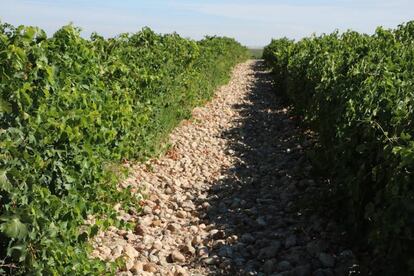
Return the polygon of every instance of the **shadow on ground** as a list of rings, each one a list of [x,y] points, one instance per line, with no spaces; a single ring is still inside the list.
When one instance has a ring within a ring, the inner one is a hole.
[[[226,177],[222,179],[211,188],[208,196],[210,207],[202,217],[206,224],[215,224],[220,231],[210,233],[213,241],[210,245],[213,257],[212,261],[219,270],[211,273],[223,275],[348,275],[353,262],[352,251],[346,249],[342,232],[332,220],[322,217],[309,207],[308,203],[318,197],[320,181],[314,181],[310,175],[312,168],[304,152],[311,143],[300,128],[287,107],[275,91],[270,73],[265,71],[262,61],[254,63],[254,84],[245,101],[234,107],[242,115],[235,128],[223,134],[230,143],[228,152],[238,158],[237,164],[225,173]]]

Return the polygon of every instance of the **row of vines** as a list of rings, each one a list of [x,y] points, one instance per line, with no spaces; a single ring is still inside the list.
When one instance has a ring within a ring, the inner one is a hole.
[[[215,88],[227,81],[232,67],[248,56],[246,49],[231,38],[207,37],[199,42],[185,39],[176,34],[159,35],[148,29],[132,34],[122,34],[115,38],[106,39],[96,34],[87,39],[80,36],[80,30],[70,25],[62,28],[50,38],[39,28],[0,24],[0,273],[32,275],[100,275],[114,272],[115,266],[87,258],[88,248],[86,241],[100,229],[113,225],[120,227],[133,227],[117,219],[113,206],[115,202],[122,202],[124,210],[137,211],[140,195],[134,195],[127,189],[121,191],[117,189],[116,180],[123,175],[119,165],[122,160],[141,160],[155,154],[159,151],[169,132],[181,120],[190,116],[191,109],[212,97]],[[89,214],[97,218],[97,224],[87,228],[82,225]]]
[[[350,31],[341,34],[337,32],[303,39],[297,42],[286,39],[273,40],[265,49],[264,56],[266,62],[273,72],[278,91],[292,102],[296,111],[318,135],[320,149],[316,160],[320,168],[329,172],[335,184],[337,202],[355,235],[362,242],[366,241],[375,254],[370,259],[389,260],[389,264],[381,265],[400,275],[414,271],[414,22],[410,22],[391,30],[378,27],[373,36]]]

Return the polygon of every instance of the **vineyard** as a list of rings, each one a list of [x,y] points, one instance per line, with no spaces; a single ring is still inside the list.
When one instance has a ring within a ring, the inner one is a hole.
[[[265,49],[264,57],[268,66],[272,69],[278,92],[282,93],[295,105],[295,112],[317,133],[319,145],[313,156],[320,171],[329,172],[328,176],[334,180],[333,188],[337,195],[331,204],[341,211],[340,216],[346,218],[348,224],[353,230],[356,239],[363,243],[367,240],[374,251],[371,260],[389,260],[386,264],[390,270],[380,275],[408,275],[409,271],[414,272],[414,174],[414,122],[414,22],[410,22],[392,30],[378,28],[373,36],[350,31],[341,34],[335,33],[307,38],[296,42],[286,39],[273,40]]]
[[[118,164],[126,160],[141,160],[159,153],[168,134],[183,118],[188,118],[193,107],[202,104],[211,98],[216,88],[228,80],[231,68],[237,63],[247,58],[247,50],[234,40],[220,37],[207,37],[200,41],[185,40],[176,34],[159,35],[148,29],[132,34],[123,34],[108,40],[94,33],[89,40],[80,37],[80,30],[70,25],[62,28],[50,38],[39,28],[1,24],[0,29],[0,120],[1,248],[1,272],[26,275],[97,275],[114,272],[116,264],[109,266],[100,260],[87,258],[88,246],[84,243],[100,230],[113,225],[120,227],[133,227],[122,221],[117,220],[113,205],[120,202],[126,211],[136,212],[141,195],[137,193],[131,195],[130,189],[118,190],[116,184],[124,174]],[[91,228],[83,226],[85,219],[92,215],[98,220]]]
[[[414,271],[414,25],[413,20],[392,29],[379,28],[371,35],[351,31],[313,36],[296,41],[285,38],[272,40],[264,49],[248,49],[232,38],[208,36],[199,41],[183,38],[176,34],[158,34],[147,27],[134,34],[124,33],[110,39],[95,33],[84,39],[79,28],[67,24],[49,37],[41,28],[0,23],[0,274],[15,275],[163,275],[176,276],[199,275],[411,275]]]

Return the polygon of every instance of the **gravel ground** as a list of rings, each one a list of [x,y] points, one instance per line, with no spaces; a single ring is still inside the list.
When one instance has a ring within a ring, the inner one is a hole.
[[[203,107],[194,109],[192,119],[181,124],[170,136],[171,149],[164,156],[133,167],[133,174],[121,186],[133,185],[135,190],[148,194],[141,216],[136,216],[120,212],[123,219],[138,223],[134,231],[126,231],[113,228],[106,232],[99,234],[93,242],[94,250],[91,256],[108,261],[121,257],[126,259],[126,266],[118,275],[272,275],[294,276],[356,275],[358,267],[352,251],[346,247],[345,233],[331,220],[319,215],[306,206],[320,191],[320,180],[312,179],[310,172],[312,168],[304,153],[305,148],[313,145],[289,114],[289,109],[283,105],[272,87],[269,73],[263,70],[262,61],[249,61],[235,67],[230,83],[218,89],[214,99]]]

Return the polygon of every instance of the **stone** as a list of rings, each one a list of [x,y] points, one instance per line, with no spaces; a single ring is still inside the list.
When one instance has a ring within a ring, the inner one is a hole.
[[[237,266],[239,266],[239,267],[244,265],[246,261],[244,258],[240,257],[237,257],[233,259],[234,264]]]
[[[159,258],[156,256],[152,254],[151,253],[148,257],[149,261],[153,263],[157,263],[159,262]]]
[[[90,254],[90,257],[95,258],[99,258],[100,256],[99,251],[95,250],[91,252],[93,253]]]
[[[246,233],[242,235],[240,240],[241,242],[248,243],[248,244],[254,242],[255,240],[254,236],[253,235],[249,233]]]
[[[281,246],[280,242],[276,241],[277,242],[271,242],[273,243],[269,246],[261,249],[259,252],[258,258],[261,259],[270,259],[276,257],[279,250]]]
[[[152,227],[160,227],[162,225],[162,221],[158,219],[154,220],[153,220],[151,224]]]
[[[152,208],[147,205],[145,206],[144,206],[142,210],[143,214],[147,215],[152,214]]]
[[[232,208],[236,208],[240,207],[241,200],[239,199],[241,198],[234,198],[232,202],[230,207]]]
[[[116,245],[118,246],[115,246],[111,253],[112,253],[112,255],[115,259],[121,256],[123,251],[123,247],[120,245]]]
[[[311,275],[316,276],[334,276],[334,274],[332,270],[330,269],[325,269],[319,268],[321,269],[318,269]]]
[[[203,202],[201,206],[202,206],[203,209],[207,209],[211,207],[209,206],[211,206],[209,202]]]
[[[225,238],[225,231],[221,230],[220,230],[215,234],[211,236],[215,239],[221,239]]]
[[[180,266],[176,266],[176,270],[174,274],[174,276],[190,276],[190,275],[184,268]]]
[[[107,256],[111,256],[111,249],[105,246],[101,247],[100,246],[99,251],[100,251],[102,256],[107,257]]]
[[[267,274],[272,274],[270,273],[274,272],[275,268],[275,264],[276,260],[274,259],[269,259],[271,260],[267,260],[263,265],[263,271]]]
[[[162,267],[167,267],[169,266],[169,262],[171,262],[171,261],[168,256],[164,255],[167,253],[165,252],[160,252],[158,255],[159,262],[157,263]]]
[[[311,275],[311,265],[307,264],[308,265],[303,265],[295,267],[292,271],[293,272],[295,276],[307,276]]]
[[[296,245],[297,240],[295,235],[292,235],[288,236],[288,237],[285,242],[285,247],[288,248],[289,248]]]
[[[350,250],[346,250],[342,251],[339,255],[340,258],[349,259],[353,259],[354,257],[354,255],[352,251]]]
[[[178,224],[176,223],[172,223],[168,225],[167,229],[171,231],[173,233],[174,233],[180,230],[181,228],[182,227]]]
[[[225,240],[230,244],[232,244],[238,241],[238,237],[237,235],[233,235],[229,237]]]
[[[186,211],[191,211],[195,210],[195,206],[193,202],[191,201],[185,201],[182,205],[183,209]]]
[[[222,239],[218,239],[220,240],[213,240],[213,242],[212,242],[214,247],[221,247],[225,245],[226,245],[226,241]]]
[[[314,256],[318,256],[321,252],[325,251],[328,247],[326,242],[319,240],[314,240],[307,243],[306,248],[310,255]]]
[[[128,233],[126,236],[126,237],[128,240],[129,241],[133,241],[137,240],[137,236],[132,233]]]
[[[232,246],[230,246],[224,245],[226,246],[222,246],[218,251],[218,255],[221,257],[226,257],[231,258],[233,255],[233,251],[231,247]]]
[[[158,271],[156,265],[155,265],[151,263],[147,263],[143,265],[143,269],[144,271],[154,273]]]
[[[199,231],[198,227],[194,225],[190,226],[190,231],[195,234],[196,233]]]
[[[137,235],[142,236],[144,236],[145,230],[144,226],[139,224],[137,224],[134,229],[134,233]]]
[[[154,241],[154,237],[150,236],[151,235],[147,235],[143,237],[142,239],[142,243],[145,245],[147,246],[145,247],[151,248],[152,244],[153,246]]]
[[[318,257],[319,261],[321,262],[324,267],[333,267],[335,263],[335,259],[331,255],[324,253],[320,253]]]
[[[186,218],[187,216],[187,212],[182,210],[178,210],[180,211],[177,211],[176,216],[179,218]]]
[[[201,237],[197,235],[198,236],[194,236],[194,238],[192,240],[191,244],[194,246],[200,245],[202,243],[202,239]]]
[[[278,271],[286,271],[291,269],[292,268],[291,264],[287,261],[282,261],[278,263],[277,266]]]
[[[162,242],[160,240],[156,240],[156,242],[155,240],[152,246],[153,249],[160,250],[163,248]]]
[[[207,247],[200,247],[197,251],[197,255],[200,257],[204,257],[209,255],[209,251]]]
[[[205,258],[201,261],[205,264],[208,265],[213,265],[217,263],[217,259],[212,257],[207,257],[209,258]]]
[[[124,249],[125,253],[129,258],[133,259],[139,256],[139,254],[137,250],[129,244],[127,244]]]
[[[127,261],[126,259],[125,266],[126,270],[129,271],[134,265],[134,260],[132,259],[128,259]]]
[[[153,220],[153,216],[149,215],[145,216],[143,216],[139,221],[139,225],[143,226],[144,227],[150,226],[151,225]]]
[[[267,222],[265,221],[264,217],[260,216],[262,217],[258,217],[256,220],[257,224],[260,226],[267,226]]]
[[[188,243],[189,244],[182,245],[180,248],[180,250],[183,254],[194,255],[196,250],[195,249],[192,245]]]
[[[231,267],[232,263],[231,259],[224,259],[219,265],[220,268],[225,270],[228,271]]]
[[[181,253],[178,251],[177,250],[173,251],[170,255],[170,258],[172,262],[177,263],[184,263],[186,260],[185,256]]]
[[[139,275],[143,270],[143,266],[142,262],[135,262],[130,270],[134,275]]]

